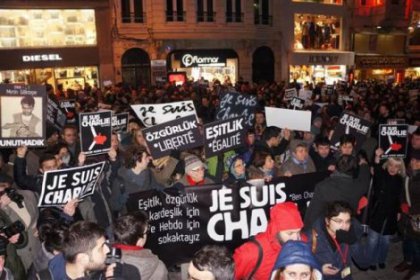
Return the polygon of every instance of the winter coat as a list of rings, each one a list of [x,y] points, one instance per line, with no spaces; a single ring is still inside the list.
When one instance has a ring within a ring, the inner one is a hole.
[[[122,249],[122,256],[121,260],[124,265],[126,264],[130,265],[135,266],[140,274],[142,280],[168,280],[168,272],[166,267],[164,263],[155,255],[148,249],[141,248],[140,250],[126,250]],[[136,279],[130,277],[124,273],[125,279]]]
[[[399,175],[391,176],[388,172],[379,166],[375,166],[375,171],[372,189],[371,198],[369,202],[369,210],[368,212],[369,216],[368,223],[373,230],[384,235],[393,235],[397,230],[397,217],[402,199],[404,186],[403,185],[404,179]]]
[[[255,240],[262,246],[262,261],[255,273],[253,279],[258,280],[264,280],[269,279],[273,268],[282,247],[277,236],[278,232],[290,229],[297,229],[302,227],[303,225],[298,211],[296,205],[290,202],[278,204],[270,210],[270,219],[266,231],[255,236]],[[248,279],[257,264],[259,257],[259,250],[257,246],[254,242],[247,242],[235,250],[233,257],[235,264],[235,280]]]
[[[356,256],[359,244],[357,243],[350,245],[342,243],[339,244],[341,252],[344,254],[345,263],[343,263],[343,259],[338,250],[334,241],[327,231],[327,230],[324,218],[319,218],[313,225],[313,229],[307,232],[309,245],[312,249],[314,255],[321,267],[325,264],[330,264],[340,270],[336,275],[323,275],[325,280],[339,280],[343,279],[348,280],[351,280],[352,278],[351,274],[344,278],[341,277],[341,271],[345,268],[351,266],[352,263],[351,258],[353,254]],[[354,230],[351,227],[350,230]]]
[[[305,162],[306,163],[298,163],[298,161],[292,156],[288,159],[281,165],[280,170],[280,174],[284,175],[286,172],[290,172],[292,175],[296,175],[310,173],[316,172],[316,169],[314,163],[310,157],[309,156]]]
[[[309,153],[313,161],[317,172],[327,171],[329,166],[335,164],[335,159],[332,153],[329,154],[326,158],[322,158],[319,154],[312,149],[311,149]]]
[[[354,211],[358,209],[358,203],[361,197],[367,193],[370,180],[370,174],[369,167],[366,163],[360,166],[358,177],[356,179],[349,175],[343,173],[337,172],[332,173],[329,177],[320,182],[316,185],[313,197],[305,214],[305,228],[311,228],[312,225],[319,217],[324,216],[327,204],[336,201],[345,201],[350,204]]]

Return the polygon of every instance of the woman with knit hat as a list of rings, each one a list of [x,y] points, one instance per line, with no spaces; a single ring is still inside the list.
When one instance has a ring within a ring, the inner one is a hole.
[[[321,280],[322,276],[319,264],[313,255],[311,249],[307,243],[300,241],[296,241],[290,240],[284,244],[282,249],[276,262],[271,276],[271,280],[297,280],[295,279],[304,280]]]

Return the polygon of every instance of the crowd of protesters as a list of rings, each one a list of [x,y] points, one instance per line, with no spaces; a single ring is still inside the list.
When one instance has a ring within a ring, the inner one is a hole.
[[[286,202],[272,206],[268,228],[232,252],[222,246],[208,245],[196,252],[187,270],[191,279],[351,279],[352,260],[361,255],[358,240],[367,232],[369,249],[375,254],[366,268],[373,270],[385,268],[390,240],[396,234],[402,235],[404,260],[393,269],[399,272],[407,272],[403,279],[409,279],[420,270],[420,118],[419,95],[410,95],[408,90],[420,90],[420,80],[409,81],[396,85],[375,81],[336,84],[332,89],[323,84],[305,85],[278,83],[252,84],[241,80],[234,85],[214,81],[210,83],[186,83],[181,86],[167,84],[156,87],[135,89],[122,85],[109,85],[103,89],[86,85],[82,92],[55,90],[47,84],[48,96],[54,100],[76,99],[76,112],[94,112],[100,109],[110,109],[116,113],[127,112],[131,114],[127,132],[112,135],[111,150],[105,155],[87,157],[80,149],[78,125],[68,124],[60,131],[47,126],[47,147],[40,149],[29,149],[23,146],[16,149],[2,149],[0,167],[0,279],[168,279],[168,268],[153,252],[144,247],[150,234],[147,214],[143,212],[129,212],[126,206],[128,196],[133,193],[150,190],[164,191],[169,188],[181,188],[219,183],[241,187],[251,180],[264,184],[276,177],[327,171],[331,175],[316,185],[312,201],[303,217],[294,203]],[[164,158],[152,158],[141,130],[143,126],[130,109],[130,104],[152,104],[186,100],[193,100],[200,121],[204,124],[215,121],[220,101],[219,94],[225,91],[233,91],[256,96],[258,101],[253,126],[246,131],[246,145],[213,158],[205,158],[202,148],[185,151],[174,151]],[[79,166],[105,160],[105,168],[92,196],[79,200],[75,197],[63,207],[38,208],[37,203],[42,190],[43,174],[48,171]],[[305,102],[304,109],[312,111],[312,126],[309,132],[293,131],[266,125],[264,106],[291,108],[285,97],[285,89],[294,87]],[[379,124],[386,124],[389,119],[403,119],[404,123],[418,127],[409,135],[408,150],[405,159],[391,157],[381,160],[384,151],[379,148],[377,140]],[[373,123],[370,133],[358,151],[355,136],[346,134],[341,137],[339,147],[335,150],[331,148],[331,136],[344,109]],[[361,213],[366,210],[368,230],[360,232]]]

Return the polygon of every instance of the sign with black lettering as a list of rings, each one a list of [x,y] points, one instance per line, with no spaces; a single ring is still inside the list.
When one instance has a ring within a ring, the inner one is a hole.
[[[399,125],[390,125],[380,124],[379,129],[379,146],[384,152],[381,157],[383,158],[394,157],[405,158],[407,153],[408,144],[408,125],[403,124]]]
[[[338,149],[339,145],[340,137],[345,134],[351,134],[355,136],[356,142],[356,146],[354,150],[359,151],[362,145],[366,138],[372,123],[364,119],[352,114],[348,112],[343,112],[336,127],[335,127],[333,135],[331,140],[331,144],[333,149]]]
[[[305,101],[306,100],[297,97],[293,97],[291,100],[290,105],[294,109],[299,108],[297,109],[302,109],[304,107]]]
[[[216,117],[217,120],[225,120],[230,119],[236,117],[245,117],[245,126],[250,127],[253,125],[254,115],[257,105],[257,98],[256,96],[244,94],[236,92],[227,92],[220,95],[220,105],[217,110]]]
[[[168,103],[158,104],[140,104],[130,105],[132,109],[140,120],[141,120],[145,127],[150,127],[155,125],[160,124],[173,120],[177,118],[193,115],[197,118],[196,111],[194,106],[193,101],[189,100],[188,101],[184,101]]]
[[[202,138],[196,117],[193,115],[184,117],[148,128],[142,130],[145,139],[149,148],[152,157],[156,159],[170,154],[174,150],[185,150],[197,147],[203,144]]]
[[[110,150],[111,146],[112,122],[111,124],[112,115],[112,111],[101,111],[103,112],[85,113],[79,113],[79,126],[81,147],[81,151],[88,155],[94,155],[108,152]]]
[[[71,99],[72,100],[61,100],[59,104],[61,109],[63,109],[67,119],[67,123],[75,123],[76,119],[76,104],[75,100]]]
[[[239,118],[235,118],[224,121],[219,121],[213,122],[204,126],[204,140],[205,154],[207,158],[236,148],[240,146],[245,145],[245,137],[246,133],[245,124],[245,120],[243,116]]]
[[[166,189],[165,192],[153,191],[142,192],[130,195],[127,202],[128,212],[140,210],[146,211],[149,215],[150,233],[146,246],[156,254],[169,266],[173,264],[191,260],[194,253],[203,246],[216,243],[233,249],[255,235],[266,230],[269,218],[269,210],[274,204],[290,201],[297,203],[302,215],[304,215],[308,201],[312,198],[315,185],[326,177],[329,173],[313,173],[288,177],[274,178],[269,184],[262,186],[254,186],[250,185],[239,187],[234,185],[225,187],[219,185],[188,187],[180,192],[172,188]]]
[[[35,85],[0,84],[0,125],[1,129],[0,136],[0,148],[25,146],[32,147],[42,147],[46,145],[45,141],[46,135],[47,105],[47,96],[45,86]]]
[[[47,121],[60,131],[64,126],[66,123],[66,115],[55,101],[49,98],[47,98]]]
[[[284,100],[287,101],[291,100],[292,98],[297,96],[297,92],[296,88],[288,88],[290,89],[285,89],[285,91]]]
[[[121,114],[112,115],[112,131],[117,132],[115,133],[125,132],[127,131],[128,125],[128,120],[129,116],[128,113],[119,113]]]
[[[103,169],[105,162],[101,162],[90,165],[79,167],[49,171],[44,174],[41,195],[38,203],[38,207],[47,207],[65,205],[70,199],[82,199],[93,194],[98,179]]]

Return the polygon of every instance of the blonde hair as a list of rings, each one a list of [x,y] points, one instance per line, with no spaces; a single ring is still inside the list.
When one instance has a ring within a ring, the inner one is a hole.
[[[395,163],[399,164],[400,170],[398,172],[399,175],[403,177],[406,177],[406,169],[404,161],[402,158],[393,157],[389,157],[382,166],[383,169],[386,170],[388,166],[390,161],[394,161]]]

